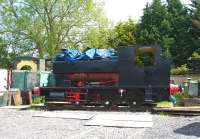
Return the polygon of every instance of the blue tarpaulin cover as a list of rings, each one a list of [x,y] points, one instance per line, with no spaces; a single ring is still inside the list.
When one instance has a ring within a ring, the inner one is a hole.
[[[92,60],[109,59],[117,59],[116,53],[115,53],[114,49],[110,48],[106,49],[97,49],[91,48],[93,49],[86,49],[85,51],[81,52],[79,50],[75,49],[62,49],[60,53],[55,57],[55,61],[63,61],[67,62],[72,63],[83,60]]]

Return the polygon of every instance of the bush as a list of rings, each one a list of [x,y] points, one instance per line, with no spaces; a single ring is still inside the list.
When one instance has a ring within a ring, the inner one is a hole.
[[[172,95],[176,100],[176,104],[171,103],[173,102],[163,101],[156,103],[156,107],[167,107],[182,106],[183,105],[182,102],[183,104],[182,100],[184,97],[184,93],[179,93]]]
[[[179,93],[175,94],[172,96],[176,98],[176,102],[175,106],[181,106],[182,104],[182,100],[184,97],[184,93]]]
[[[44,103],[44,97],[42,96],[34,96],[33,99],[33,103],[36,104]]]
[[[200,54],[197,52],[193,52],[192,57],[199,58],[200,58]]]
[[[178,67],[171,69],[171,74],[174,75],[180,75],[187,74],[188,73],[188,69],[186,64],[183,65],[179,66],[181,67]]]

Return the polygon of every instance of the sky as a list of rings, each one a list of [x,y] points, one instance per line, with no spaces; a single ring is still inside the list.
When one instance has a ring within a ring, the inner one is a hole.
[[[143,13],[143,7],[144,9],[147,2],[151,3],[153,1],[151,0],[104,0],[105,5],[104,9],[105,13],[109,19],[115,23],[121,20],[126,20],[130,17],[136,21],[138,21],[142,15]],[[190,2],[190,0],[180,0],[184,3],[182,4],[189,4]]]

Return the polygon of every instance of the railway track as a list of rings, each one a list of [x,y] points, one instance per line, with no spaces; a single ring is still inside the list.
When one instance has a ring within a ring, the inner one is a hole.
[[[45,103],[44,107],[46,108],[44,109],[51,110],[79,110],[96,111],[129,111],[138,112],[142,112],[146,111],[151,112],[153,108],[153,105],[149,105],[137,106],[132,107],[125,105],[115,105],[110,107],[106,107],[101,105],[93,105],[79,106],[71,105],[61,102],[48,102],[46,103]]]
[[[45,105],[45,109],[48,110],[77,110],[94,111],[120,111],[129,112],[127,111],[136,112],[150,112],[154,114],[174,115],[181,116],[200,116],[200,107],[178,107],[166,108],[156,107],[153,105],[146,105],[130,107],[130,106],[115,105],[111,107],[97,106],[89,105],[91,106],[80,106],[82,107],[71,105],[67,105],[62,103],[58,103],[54,102],[55,103],[46,103]]]
[[[200,107],[180,107],[164,108],[156,108],[156,107],[152,109],[152,112],[155,113],[165,113],[171,115],[175,115],[190,116],[200,116]]]
[[[101,106],[91,106],[77,107],[72,105],[68,105],[61,103],[57,103],[53,102],[55,103],[50,103],[42,105],[34,105],[22,107],[16,108],[18,107],[14,107],[4,108],[5,109],[17,109],[26,110],[30,109],[39,110],[49,111],[54,110],[73,110],[78,111],[76,110],[87,111],[115,111],[134,112],[150,112],[153,114],[169,115],[184,116],[200,116],[200,106],[196,107],[180,107],[164,108],[147,105],[145,106],[137,106],[133,107],[125,106],[115,106],[108,108]]]

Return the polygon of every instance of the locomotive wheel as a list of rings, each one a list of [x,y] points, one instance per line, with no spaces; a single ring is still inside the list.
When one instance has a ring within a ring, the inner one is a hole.
[[[135,108],[137,106],[137,102],[135,101],[130,101],[132,102],[128,102],[130,103],[128,104],[130,108]]]
[[[74,104],[74,106],[79,108],[80,107],[86,106],[85,105],[85,103],[83,102],[77,101],[75,102],[74,102],[73,106]]]
[[[110,100],[106,100],[103,102],[103,106],[106,108],[110,108],[112,105],[111,101]]]

